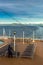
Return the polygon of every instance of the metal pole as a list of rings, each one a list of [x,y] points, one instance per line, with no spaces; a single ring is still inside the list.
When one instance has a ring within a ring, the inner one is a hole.
[[[34,41],[34,30],[33,32],[33,43]]]
[[[15,50],[15,34],[14,36],[14,52]]]
[[[24,43],[24,30],[23,32],[23,45]]]
[[[9,38],[11,37],[10,34],[11,36],[11,31],[9,29]]]
[[[14,51],[16,51],[16,59],[17,57],[17,52],[16,48],[15,37],[16,32],[14,32]]]
[[[3,37],[6,35],[5,30],[3,27]]]

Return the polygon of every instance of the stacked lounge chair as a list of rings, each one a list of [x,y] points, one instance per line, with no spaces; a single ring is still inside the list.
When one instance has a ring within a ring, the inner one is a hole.
[[[26,48],[22,55],[22,57],[26,57],[33,58],[36,46],[34,45],[36,44],[29,44]]]
[[[7,56],[8,54],[8,46],[9,44],[6,45],[1,47],[0,50],[0,56]],[[16,57],[16,52],[12,51],[14,57],[15,55]],[[12,43],[11,46],[13,45]]]
[[[7,53],[8,45],[1,47],[0,50],[0,56],[1,56],[5,55],[6,51]]]

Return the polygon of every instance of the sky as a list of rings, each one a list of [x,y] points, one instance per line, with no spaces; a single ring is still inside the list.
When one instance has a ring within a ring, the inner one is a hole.
[[[33,23],[43,23],[43,0],[0,0],[0,24],[7,24],[5,23],[9,24],[12,23],[10,24],[15,23],[20,23],[24,24]]]

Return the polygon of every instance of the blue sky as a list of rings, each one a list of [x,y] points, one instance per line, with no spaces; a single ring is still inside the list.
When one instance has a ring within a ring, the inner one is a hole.
[[[3,22],[8,23],[13,23],[11,22],[20,23],[27,23],[28,25],[29,22],[34,23],[38,22],[43,23],[43,0],[0,0],[0,23],[5,23]]]

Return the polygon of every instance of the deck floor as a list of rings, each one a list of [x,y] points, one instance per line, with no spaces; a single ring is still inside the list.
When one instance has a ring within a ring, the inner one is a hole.
[[[0,65],[43,65],[43,42],[37,42],[37,48],[33,59],[25,58],[12,58],[4,57],[0,57]]]
[[[35,59],[23,58],[12,58],[0,57],[0,65],[43,65],[43,58],[40,57],[36,55],[34,58]]]

